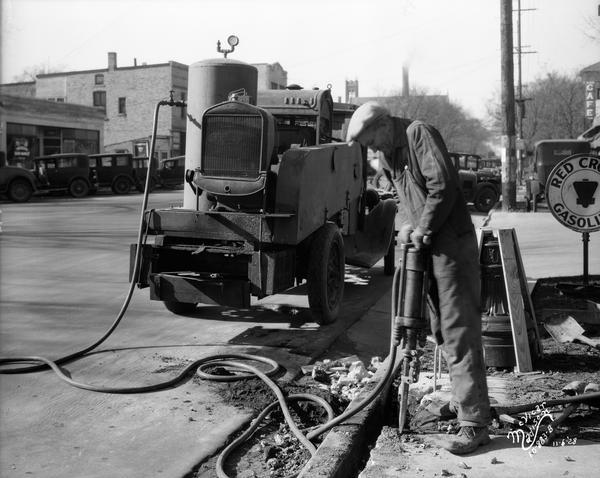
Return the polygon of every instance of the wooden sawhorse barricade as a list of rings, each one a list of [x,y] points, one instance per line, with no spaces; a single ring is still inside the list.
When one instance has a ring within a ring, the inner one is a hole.
[[[525,312],[529,314],[533,323],[533,329],[535,336],[534,344],[536,355],[542,355],[541,343],[534,310],[529,292],[516,235],[514,229],[504,229],[478,228],[477,235],[480,261],[482,252],[482,247],[489,239],[497,238],[504,285],[505,289],[515,354],[516,368],[519,373],[529,372],[533,371],[530,346]]]

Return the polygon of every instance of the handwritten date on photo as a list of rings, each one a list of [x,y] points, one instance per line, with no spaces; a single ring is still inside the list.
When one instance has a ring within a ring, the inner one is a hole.
[[[518,423],[519,428],[508,433],[507,438],[511,439],[513,443],[520,443],[523,450],[527,451],[530,457],[536,454],[538,450],[547,443],[550,437],[554,436],[552,424],[553,420],[553,415],[545,408],[545,401],[538,405],[536,405],[536,409],[526,413],[520,419]],[[567,437],[560,440],[552,440],[552,446],[559,446],[576,445],[577,438]],[[545,419],[549,421],[546,429],[543,433],[539,433]]]

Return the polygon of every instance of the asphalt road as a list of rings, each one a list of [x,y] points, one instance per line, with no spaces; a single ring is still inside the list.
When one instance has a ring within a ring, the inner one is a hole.
[[[190,380],[175,388],[153,393],[126,395],[102,394],[74,388],[61,381],[49,370],[35,374],[0,375],[0,476],[89,477],[122,476],[182,476],[222,446],[230,436],[249,419],[249,411],[222,404],[212,384],[200,385]],[[87,347],[103,335],[120,310],[128,288],[129,244],[136,241],[142,195],[134,194],[124,196],[100,195],[77,200],[67,197],[38,198],[26,204],[1,203],[3,231],[0,235],[0,344],[2,356],[33,355],[57,358]],[[323,328],[311,321],[304,286],[254,303],[248,311],[206,306],[191,317],[177,317],[166,310],[160,302],[150,301],[147,289],[136,291],[123,321],[111,337],[90,355],[66,366],[73,379],[99,386],[129,386],[154,384],[175,376],[189,362],[209,354],[229,352],[248,352],[276,359],[286,371],[280,380],[291,380],[302,366],[320,356],[390,288],[391,278],[384,276],[382,264],[369,270],[347,269],[345,300],[339,321]],[[181,191],[161,192],[151,194],[149,208],[177,206],[182,197]]]
[[[127,395],[101,394],[70,387],[49,371],[23,375],[0,375],[0,477],[30,477],[183,476],[197,464],[213,454],[251,417],[248,411],[223,404],[213,384],[188,381],[175,388],[153,393]],[[129,244],[136,240],[141,194],[124,196],[102,195],[77,200],[66,197],[40,198],[26,204],[0,203],[3,231],[0,235],[0,347],[2,356],[39,355],[56,358],[91,345],[106,331],[121,308],[128,286]],[[158,302],[148,300],[148,290],[136,290],[124,320],[111,337],[90,355],[65,367],[75,380],[102,386],[150,385],[171,378],[192,360],[214,353],[248,352],[276,359],[286,371],[281,380],[291,380],[303,365],[328,354],[358,351],[362,357],[386,354],[388,339],[385,332],[374,338],[374,328],[365,322],[356,334],[351,327],[391,288],[380,264],[367,271],[352,269],[347,270],[345,298],[339,321],[323,328],[311,321],[303,286],[254,303],[248,311],[206,306],[191,317],[175,317]],[[516,229],[526,274],[534,278],[581,274],[581,236],[559,225],[548,212],[532,214],[493,214],[491,227]],[[159,192],[151,194],[149,207],[167,207],[181,203],[182,191]],[[592,235],[590,247],[590,274],[600,273],[597,233]],[[476,227],[482,223],[484,215],[473,215]],[[380,330],[388,331],[384,316]]]

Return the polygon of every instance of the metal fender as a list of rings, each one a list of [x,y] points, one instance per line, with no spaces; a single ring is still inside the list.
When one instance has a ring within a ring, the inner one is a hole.
[[[357,232],[353,235],[344,237],[346,263],[352,265],[370,268],[386,254],[394,234],[394,223],[397,210],[396,201],[393,199],[387,199],[379,202],[365,217],[365,223],[363,229]]]

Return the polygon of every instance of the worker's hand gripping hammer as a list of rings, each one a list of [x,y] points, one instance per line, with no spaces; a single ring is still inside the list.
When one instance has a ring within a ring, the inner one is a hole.
[[[396,346],[401,346],[404,355],[402,364],[401,381],[398,391],[398,397],[400,406],[399,417],[399,429],[401,433],[405,425],[409,385],[418,379],[420,364],[419,359],[420,353],[417,349],[417,345],[424,346],[425,342],[425,331],[428,322],[427,313],[428,274],[430,258],[429,247],[415,247],[413,243],[401,244],[402,258],[399,267],[399,280],[395,285],[393,305],[395,305],[393,332],[393,339]]]

